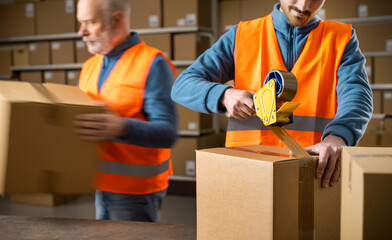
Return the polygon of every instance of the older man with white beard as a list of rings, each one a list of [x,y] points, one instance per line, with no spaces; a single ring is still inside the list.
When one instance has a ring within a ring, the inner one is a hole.
[[[80,89],[96,99],[104,102],[107,107],[107,112],[102,114],[85,114],[76,116],[75,123],[77,132],[83,139],[100,142],[98,165],[95,178],[96,200],[96,218],[108,220],[149,221],[155,222],[159,221],[159,211],[168,187],[168,178],[172,173],[170,157],[170,147],[174,144],[177,136],[176,112],[174,103],[170,100],[170,92],[174,75],[174,66],[160,51],[145,44],[135,32],[129,32],[129,20],[130,8],[128,0],[79,0],[77,7],[77,18],[81,25],[79,32],[91,53],[96,55],[86,61],[82,68],[79,83]]]

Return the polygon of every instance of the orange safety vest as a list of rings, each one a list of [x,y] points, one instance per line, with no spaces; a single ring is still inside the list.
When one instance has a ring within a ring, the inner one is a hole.
[[[168,187],[168,178],[172,173],[172,167],[170,157],[170,149],[165,149],[145,147],[114,141],[104,141],[100,144],[99,151],[99,159],[98,169],[95,175],[95,189],[111,192],[130,194],[147,194],[163,190]],[[142,112],[144,100],[145,86],[148,74],[154,59],[159,54],[164,55],[158,50],[148,46],[143,42],[133,46],[124,53],[113,68],[110,74],[103,85],[100,91],[98,91],[98,80],[103,60],[103,56],[94,56],[85,62],[82,68],[79,85],[80,89],[89,95],[108,104],[109,108],[122,117],[137,119],[143,121],[148,121]],[[165,58],[171,66],[174,72],[175,68],[169,60]]]
[[[347,24],[321,20],[318,26],[310,32],[304,48],[291,72],[296,76],[298,84],[297,94],[292,101],[301,104],[294,112],[293,123],[285,126],[286,130],[303,148],[320,142],[324,129],[328,123],[332,121],[336,113],[337,105],[336,87],[337,83],[337,72],[344,50],[352,35],[352,26]],[[234,51],[235,71],[235,88],[256,92],[262,87],[265,77],[271,70],[276,69],[287,71],[282,56],[274,28],[271,14],[265,17],[240,23],[237,28]],[[248,120],[242,121],[231,117],[229,121],[225,146],[230,147],[244,145],[255,145],[259,144],[284,147],[283,143],[267,128],[257,116],[252,116]]]

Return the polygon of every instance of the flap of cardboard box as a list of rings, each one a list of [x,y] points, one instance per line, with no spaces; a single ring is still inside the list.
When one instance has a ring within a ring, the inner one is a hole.
[[[359,165],[363,172],[369,173],[388,174],[392,173],[392,148],[374,147],[345,147],[344,149],[345,153],[350,155],[351,159],[355,160],[355,162]]]
[[[7,81],[1,81],[0,84],[0,99],[5,101],[12,102],[31,102],[48,103],[52,103],[48,97],[40,93],[40,91],[35,88],[33,84],[27,82]]]

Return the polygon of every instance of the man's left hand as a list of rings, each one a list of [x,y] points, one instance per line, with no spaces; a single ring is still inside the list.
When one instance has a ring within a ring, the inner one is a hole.
[[[308,147],[304,149],[311,154],[319,154],[319,159],[316,172],[316,178],[322,178],[322,187],[328,187],[328,185],[332,186],[340,180],[341,174],[341,153],[342,147],[346,145],[345,141],[340,137],[335,135],[328,135],[323,141],[319,143]]]
[[[95,114],[80,114],[75,116],[74,124],[76,127],[75,132],[79,134],[82,139],[93,141],[109,140],[110,139],[124,135],[125,127],[125,120],[119,116],[110,112],[105,113]]]

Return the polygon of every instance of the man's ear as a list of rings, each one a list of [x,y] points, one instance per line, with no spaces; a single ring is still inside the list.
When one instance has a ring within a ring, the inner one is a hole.
[[[121,11],[117,11],[112,14],[112,19],[111,23],[113,27],[117,27],[123,19],[124,15],[125,14]]]

